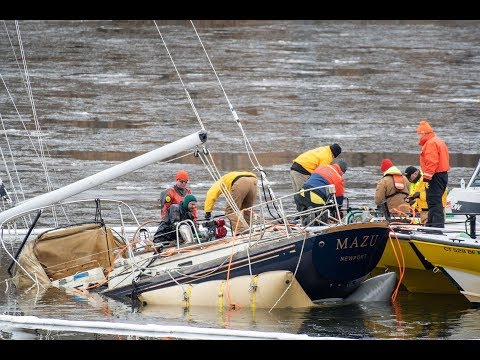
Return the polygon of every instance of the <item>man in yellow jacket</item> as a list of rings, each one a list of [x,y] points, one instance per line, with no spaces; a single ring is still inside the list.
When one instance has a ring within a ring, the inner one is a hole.
[[[258,187],[257,188],[258,180],[256,175],[250,172],[237,171],[227,173],[223,176],[211,186],[207,193],[204,205],[205,219],[209,220],[216,201],[221,194],[227,192],[227,202],[225,208],[225,214],[230,221],[232,230],[239,233],[245,230],[250,226],[251,209],[256,199]],[[241,211],[243,210],[243,218],[238,217],[228,197],[235,203],[237,208]]]
[[[296,157],[293,161],[290,169],[290,173],[293,191],[298,192],[306,181],[318,166],[323,165],[330,165],[333,161],[336,158],[341,154],[342,148],[337,144],[335,143],[331,145],[322,146],[305,152]]]
[[[413,166],[408,166],[405,170],[404,174],[410,183],[410,194],[407,199],[411,206],[419,215],[421,224],[425,225],[427,221],[428,217],[428,207],[426,199],[426,194],[425,183],[423,180],[423,174],[421,170]],[[442,205],[445,210],[448,189],[446,188],[442,196]]]

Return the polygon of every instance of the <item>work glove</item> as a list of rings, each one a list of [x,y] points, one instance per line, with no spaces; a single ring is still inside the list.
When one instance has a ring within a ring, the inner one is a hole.
[[[211,218],[211,212],[206,212],[205,215],[205,220],[210,220]]]
[[[430,186],[431,179],[428,179],[424,177],[423,180],[425,187],[425,189],[429,189],[429,184]]]
[[[409,203],[410,206],[412,206],[414,205],[416,200],[415,199],[420,197],[420,193],[419,192],[415,192],[415,193],[409,196],[405,197],[405,202]]]

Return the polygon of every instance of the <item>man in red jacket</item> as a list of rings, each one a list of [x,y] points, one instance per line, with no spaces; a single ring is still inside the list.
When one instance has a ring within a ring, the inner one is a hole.
[[[186,195],[191,194],[191,190],[187,186],[189,179],[188,173],[183,170],[179,170],[176,175],[176,183],[170,188],[161,192],[160,196],[161,218],[163,219],[165,216],[169,207],[173,204],[178,204],[183,200]],[[195,222],[198,220],[196,207],[193,212]]]
[[[420,163],[426,190],[426,199],[428,207],[428,217],[426,226],[443,228],[445,223],[444,212],[442,201],[442,196],[446,189],[448,182],[448,171],[450,170],[448,149],[444,141],[436,135],[428,122],[423,119],[418,126],[417,133],[419,136],[419,146],[422,147],[420,155]]]

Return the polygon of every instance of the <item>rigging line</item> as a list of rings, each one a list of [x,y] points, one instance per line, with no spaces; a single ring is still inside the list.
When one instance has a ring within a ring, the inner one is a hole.
[[[209,172],[211,176],[214,180],[214,182],[220,181],[221,175],[218,170],[215,164],[211,155],[208,150],[204,149],[205,151],[198,155],[202,161]],[[226,187],[222,180],[219,184],[220,189],[226,200],[229,204],[232,209],[239,218],[243,221],[243,217],[241,211],[238,207],[233,198],[230,192]],[[248,225],[245,222],[244,225]]]
[[[30,135],[30,131],[28,130],[24,120],[23,120],[22,116],[18,110],[17,105],[15,105],[15,100],[13,100],[12,94],[11,94],[9,89],[3,78],[2,73],[0,73],[0,80],[2,80],[3,86],[4,86],[10,100],[23,126],[23,128],[26,132],[34,151],[38,158],[40,158],[40,156]]]
[[[213,161],[211,154],[205,148],[205,152],[202,152],[199,156],[201,160],[204,164],[215,182],[220,181],[221,176],[218,170]],[[240,210],[234,200],[230,192],[226,187],[222,180],[220,184],[220,189],[222,193],[233,210],[238,217],[243,220],[243,216]],[[210,158],[209,160],[208,155]]]
[[[186,94],[192,108],[203,130],[205,130],[203,123],[198,113],[187,89],[183,81],[169,50],[158,26],[155,20],[154,21],[155,25],[170,59],[180,81]],[[242,215],[241,217],[241,213],[228,190],[223,183],[220,184],[220,188],[226,199],[239,218],[244,220]],[[213,158],[212,161],[213,163]]]
[[[30,141],[35,152],[36,156],[40,158],[34,143],[32,139],[31,138],[29,130],[28,130],[22,117],[19,112],[14,100],[4,79],[1,73],[0,74],[0,78],[2,82],[16,112],[23,126],[23,127],[27,134]],[[14,44],[11,44],[14,55],[22,77],[22,81],[23,80],[25,84],[26,82],[21,71],[20,66],[17,59],[13,45]]]
[[[209,170],[211,177],[215,180],[213,181],[218,181],[221,177],[222,176],[216,165],[210,152],[205,146],[205,144],[202,144],[203,149],[202,154],[203,155],[199,155],[205,165],[205,160],[207,163],[207,170]]]
[[[0,119],[8,148],[16,177],[19,185],[20,190],[20,194],[22,198],[22,200],[25,200],[24,192],[22,186],[22,185],[13,155],[13,151],[12,151],[7,133],[1,113],[0,114]],[[19,197],[12,177],[11,176],[7,163],[3,155],[3,150],[2,152],[2,156],[5,166],[9,180],[10,181],[15,198],[15,202],[19,202]],[[0,76],[1,78],[1,73]]]
[[[215,69],[200,37],[194,25],[192,20],[190,20],[192,26],[202,47],[210,65],[219,84],[225,97],[228,104],[230,110],[241,131],[244,138],[247,149],[247,152],[251,151],[259,168],[261,168],[259,161],[256,157],[252,147],[246,136],[239,118],[230,101]],[[254,167],[256,167],[254,162],[250,159]]]
[[[162,161],[166,163],[170,162],[173,162],[182,158],[185,157],[192,155],[196,152],[192,151],[190,151],[190,152],[183,154],[185,155],[180,155],[174,158],[169,159],[167,160]]]
[[[39,159],[46,177],[47,187],[52,190],[51,181],[46,168],[46,164],[43,154],[43,148],[39,140],[42,157],[38,153],[30,133],[25,124],[25,123],[16,106],[12,96],[1,74],[0,77],[9,96],[17,114],[21,122],[36,155]],[[38,122],[34,105],[27,71],[26,76],[28,78],[24,78],[16,52],[13,44],[5,21],[3,21],[6,33],[9,40],[12,51],[22,80],[25,86],[26,91],[33,106],[32,107],[35,123],[38,124]],[[6,132],[5,134],[13,164],[23,200],[25,200],[24,192],[22,186],[15,163],[13,159],[13,153],[11,149]],[[17,21],[15,21],[17,33],[18,33],[18,44],[21,49],[22,57],[25,67],[26,68],[25,58],[23,50],[23,46]],[[14,190],[18,202],[18,195],[11,177],[10,178],[11,184]],[[2,120],[2,125],[5,131],[3,119]],[[37,125],[36,129],[40,129]]]
[[[35,106],[35,102],[33,98],[33,94],[26,59],[24,48],[19,25],[18,21],[15,21],[15,26],[17,34],[18,48],[19,46],[24,72],[24,82],[32,110],[32,114],[36,131],[40,155],[35,151],[42,167],[45,178],[45,182],[48,190],[52,190],[56,187],[54,187],[49,174],[45,152],[49,155],[48,153],[48,149],[44,142],[42,138],[42,131],[39,123]],[[56,223],[57,220],[57,216],[54,208],[52,208],[52,212]],[[33,144],[33,140],[31,140],[33,148],[35,149],[35,145]],[[30,140],[30,132],[27,130]],[[62,207],[62,209],[65,214],[65,211]],[[16,57],[14,58],[18,61]],[[18,64],[20,70],[20,65]],[[15,50],[14,48],[11,49]]]
[[[1,73],[0,74],[0,79],[2,82],[8,95],[17,114],[21,122],[29,140],[33,148],[33,150],[38,158],[41,159],[41,157],[38,152],[34,142],[33,141],[30,132],[26,126],[24,121],[21,115],[9,90]],[[44,162],[42,161],[41,160],[42,167],[44,166]],[[2,119],[2,123],[3,125],[3,121]],[[6,131],[5,134],[6,136]],[[23,189],[22,192],[23,194]]]
[[[6,34],[10,44],[11,49],[12,49],[16,64],[20,73],[21,75],[22,73],[22,72],[15,50],[15,48],[11,40],[10,34],[5,20],[3,20],[4,25]],[[23,75],[21,76],[26,88],[25,79],[23,79]]]
[[[14,188],[13,190],[15,197],[15,201],[12,201],[12,200],[3,182],[0,177],[0,185],[3,185],[6,196],[10,201],[13,207],[18,200],[18,196],[16,196],[16,193]],[[13,187],[13,183],[10,172],[7,166],[5,166],[6,171],[9,181],[12,185]],[[0,154],[5,165],[6,165],[6,161],[1,145],[0,147]]]
[[[13,207],[17,202],[18,204],[18,195],[14,186],[14,183],[10,172],[8,167],[6,165],[7,163],[2,149],[0,145],[0,153],[4,163],[8,179],[13,188],[13,192],[15,200],[13,201],[8,193],[6,188],[4,189],[7,196],[10,200],[10,201],[9,205]],[[21,220],[26,228],[28,228],[32,221],[31,217],[28,213],[28,215],[22,217]],[[18,173],[15,167],[15,170],[18,176]],[[2,183],[2,181],[0,178],[0,183]],[[28,218],[29,221],[27,221],[27,216]],[[1,113],[0,115],[0,120],[1,118]],[[2,121],[2,126],[3,124],[3,119]]]
[[[202,47],[214,74],[221,88],[227,102],[230,110],[234,118],[242,133],[245,143],[248,155],[251,162],[255,169],[259,171],[262,179],[262,182],[265,181],[269,193],[272,198],[275,198],[275,196],[269,182],[263,169],[259,162],[251,145],[246,135],[237,113],[234,109],[228,97],[224,88],[209,56],[200,37],[192,20],[190,20],[192,26]],[[251,159],[250,152],[255,160],[255,162]],[[278,216],[282,216],[280,212]]]
[[[163,37],[155,20],[154,19],[154,23],[163,43],[166,50],[171,61],[173,65],[177,75],[181,83],[186,94],[188,100],[191,106],[200,125],[203,131],[205,128],[199,114],[198,113],[195,106],[185,85],[182,79],[174,61]]]
[[[293,273],[293,279],[295,279],[298,270],[301,262],[305,246],[307,234],[306,232],[303,232],[303,239],[301,248],[300,252],[298,256],[298,261],[296,265],[295,269]],[[269,310],[270,313],[278,303],[283,297],[290,288],[292,286],[293,282],[291,282],[284,291],[274,304]]]
[[[29,76],[24,49],[19,26],[18,21],[14,21],[16,26],[18,43],[21,55],[23,65],[28,96],[31,104],[33,117],[39,146],[40,158],[42,165],[48,190],[53,190],[54,188],[50,179],[47,167],[47,163],[45,155],[45,146],[41,134],[41,130],[36,112],[35,104],[31,87],[31,84],[29,80]]]
[[[199,152],[199,156],[201,160],[205,166],[207,170],[213,179],[215,181],[216,181],[220,178],[220,174],[213,161],[214,160],[210,161],[208,156],[209,154],[211,159],[211,157],[210,153],[204,147],[204,152]]]
[[[160,31],[156,21],[154,21],[155,25],[164,45],[170,59],[174,67],[178,77],[183,87],[191,106],[203,130],[205,130],[205,128],[186,87],[177,68],[172,56]],[[220,184],[220,187],[226,199],[232,208],[239,217],[241,215],[240,211],[236,205],[230,193],[226,188],[224,184]],[[213,172],[210,172],[215,181],[220,180],[220,175],[217,170],[218,177],[213,176]],[[212,162],[213,165],[213,158],[211,158]]]

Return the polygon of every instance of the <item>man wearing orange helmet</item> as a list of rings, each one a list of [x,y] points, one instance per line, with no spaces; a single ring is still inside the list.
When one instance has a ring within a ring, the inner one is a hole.
[[[428,207],[428,216],[426,226],[443,228],[445,223],[444,210],[442,200],[442,196],[446,189],[448,182],[448,171],[450,170],[449,159],[449,154],[447,146],[443,140],[436,135],[428,122],[423,119],[417,127],[417,133],[419,136],[419,146],[422,147],[420,155],[420,164],[426,191],[426,200]]]
[[[160,196],[161,212],[161,218],[163,219],[169,207],[173,204],[178,204],[183,200],[186,195],[191,194],[191,190],[187,186],[189,179],[188,173],[183,170],[179,170],[176,175],[176,181],[175,185],[167,190],[162,192]],[[198,220],[196,208],[193,212],[195,222]]]

